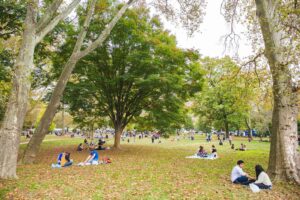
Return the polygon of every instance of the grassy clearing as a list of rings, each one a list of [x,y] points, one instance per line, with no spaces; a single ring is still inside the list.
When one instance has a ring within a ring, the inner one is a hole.
[[[123,199],[160,199],[251,199],[299,199],[300,193],[299,186],[288,184],[275,184],[272,191],[264,191],[258,194],[253,194],[247,187],[230,184],[229,176],[232,168],[238,159],[243,159],[246,163],[246,170],[254,177],[254,167],[258,162],[267,168],[269,144],[255,141],[247,144],[249,151],[239,152],[232,151],[227,143],[223,146],[218,146],[217,142],[206,143],[203,137],[197,137],[195,141],[182,140],[180,141],[162,140],[162,144],[151,144],[150,139],[138,140],[133,144],[124,143],[122,151],[100,151],[100,156],[108,156],[112,158],[113,164],[83,167],[74,166],[62,169],[51,169],[50,164],[55,161],[57,154],[64,150],[71,151],[72,158],[77,162],[83,161],[88,152],[75,152],[76,146],[82,139],[63,138],[58,141],[48,141],[43,143],[41,153],[38,158],[38,164],[32,165],[21,165],[18,169],[19,180],[0,181],[0,199]],[[212,144],[216,144],[220,158],[216,160],[203,160],[185,159],[185,156],[193,155],[201,143],[209,151]],[[247,142],[237,138],[234,145],[238,146],[242,142]],[[21,145],[21,150],[25,147]]]

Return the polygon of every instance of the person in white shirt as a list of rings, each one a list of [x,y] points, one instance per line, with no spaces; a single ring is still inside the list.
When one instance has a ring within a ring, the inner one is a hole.
[[[256,181],[253,183],[256,185],[261,189],[271,189],[272,185],[272,183],[268,175],[264,170],[261,165],[256,165],[255,167],[256,177]]]
[[[254,181],[248,178],[250,178],[248,174],[244,172],[242,168],[244,167],[244,161],[240,160],[236,162],[238,163],[237,164],[233,169],[231,173],[231,179],[232,183],[246,185],[250,185],[248,184]]]

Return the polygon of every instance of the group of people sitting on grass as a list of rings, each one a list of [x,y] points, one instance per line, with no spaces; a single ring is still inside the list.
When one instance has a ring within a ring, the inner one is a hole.
[[[105,157],[100,161],[99,160],[99,155],[95,147],[91,146],[89,148],[90,152],[88,156],[84,162],[82,162],[78,163],[78,166],[95,165],[102,164],[102,163],[104,164],[111,163],[111,161],[109,158]],[[70,159],[70,153],[68,152],[63,152],[59,154],[57,158],[57,163],[53,164],[52,163],[52,168],[58,168],[71,166],[73,164],[73,160]]]
[[[85,137],[84,142],[85,143],[80,143],[77,148],[77,151],[83,151],[85,149],[84,145],[85,145],[87,149],[91,146],[95,146],[93,142],[94,141],[91,141],[90,145]],[[103,145],[107,142],[101,139],[99,139],[98,144],[98,146],[94,149],[97,150],[108,150],[111,148],[109,147],[103,147]]]
[[[247,149],[245,144],[241,143],[240,148],[236,148],[235,150],[235,145],[233,144],[231,144],[231,148],[232,150],[241,151],[246,151]]]
[[[241,144],[240,148],[234,149],[237,150],[242,151],[246,151],[246,145],[242,143]]]
[[[253,178],[243,171],[244,165],[244,161],[240,160],[236,162],[238,163],[237,164],[232,170],[231,175],[231,179],[232,183],[237,184],[248,185],[253,184],[256,186],[260,189],[271,189],[272,187],[272,183],[267,173],[266,173],[261,165],[257,165],[255,166],[256,178]]]
[[[56,168],[63,167],[71,166],[73,164],[73,160],[70,159],[70,153],[68,152],[63,152],[59,154],[57,158],[57,162],[56,164],[52,164],[52,168]]]
[[[207,158],[217,158],[217,150],[215,146],[216,145],[212,145],[212,147],[211,154],[210,154],[205,151],[203,146],[200,146],[198,151],[197,154],[198,157]]]

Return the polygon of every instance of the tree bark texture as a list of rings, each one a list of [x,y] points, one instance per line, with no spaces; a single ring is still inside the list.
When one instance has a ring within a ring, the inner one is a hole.
[[[30,77],[33,67],[33,60],[35,45],[35,24],[37,15],[36,7],[37,9],[37,1],[32,1],[28,4],[27,11],[25,21],[22,44],[16,62],[14,66],[13,85],[2,126],[0,130],[0,177],[5,179],[10,178],[17,178],[16,172],[18,152],[20,140],[20,133],[21,133],[24,120],[26,114],[28,98],[31,85]]]
[[[298,108],[296,99],[296,95],[293,90],[291,74],[288,63],[284,54],[284,34],[278,26],[279,22],[278,9],[278,1],[274,0],[256,0],[257,13],[265,45],[265,55],[268,60],[272,75],[273,81],[273,91],[274,101],[272,123],[272,130],[268,172],[275,181],[279,180],[282,181],[290,181],[300,183],[300,156],[297,150],[298,146],[297,141],[297,118]]]
[[[94,11],[96,0],[93,0],[90,5],[89,11],[85,21],[84,26],[79,34],[79,36],[76,43],[71,56],[65,65],[62,73],[59,78],[56,86],[51,97],[50,101],[37,129],[29,142],[24,154],[23,161],[25,163],[33,163],[38,152],[41,144],[43,140],[48,132],[48,129],[52,121],[59,106],[62,95],[64,90],[77,62],[83,57],[87,55],[91,52],[96,48],[102,45],[118,21],[124,14],[128,8],[134,1],[130,1],[121,8],[116,15],[112,20],[106,27],[95,41],[89,46],[85,49],[81,51],[82,45],[84,40]]]
[[[51,21],[53,16],[62,2],[61,0],[54,0],[45,14],[41,16],[41,19],[37,23],[37,19],[39,4],[39,0],[27,0],[27,8],[26,17],[24,23],[24,29],[22,37],[22,43],[14,66],[13,85],[4,118],[2,126],[0,130],[0,178],[16,178],[16,172],[20,135],[26,114],[29,94],[31,87],[31,74],[34,68],[34,53],[35,47],[44,37],[47,34],[63,19],[79,4],[80,0],[75,0],[63,11],[59,14]],[[52,26],[44,26],[49,23]]]
[[[115,133],[114,142],[114,146],[112,146],[116,149],[121,149],[120,140],[121,142],[121,136],[123,132],[123,127],[119,125],[115,126]]]

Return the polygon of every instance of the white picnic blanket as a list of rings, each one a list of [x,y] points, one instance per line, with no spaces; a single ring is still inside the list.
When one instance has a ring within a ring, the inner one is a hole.
[[[191,156],[187,156],[186,158],[191,159],[202,159],[213,160],[218,158],[219,157],[209,156],[205,157],[201,157],[196,154],[195,154]]]

